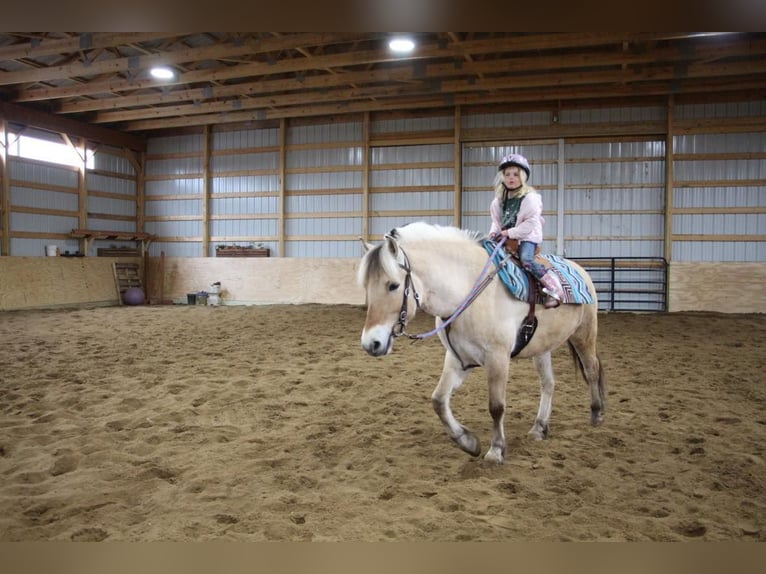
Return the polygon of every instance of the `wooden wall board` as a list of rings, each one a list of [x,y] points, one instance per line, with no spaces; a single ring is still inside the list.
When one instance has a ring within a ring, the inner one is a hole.
[[[67,306],[84,306],[119,305],[119,300],[116,293],[112,264],[115,260],[124,264],[128,258],[83,257],[0,257],[0,311],[33,308],[43,308]],[[141,259],[136,257],[135,262],[141,264]]]
[[[149,281],[147,287],[148,296],[152,300],[159,300],[161,291],[165,300],[186,301],[186,294],[206,290],[215,282],[221,282],[221,299],[224,304],[299,304],[308,303],[331,304],[365,304],[364,292],[356,283],[358,259],[264,258],[194,258],[166,257],[164,261],[164,282],[160,285],[160,258],[151,256],[148,260]]]
[[[670,312],[685,311],[715,311],[727,313],[766,313],[766,266],[762,263],[671,263],[669,270],[669,293],[668,308]]]

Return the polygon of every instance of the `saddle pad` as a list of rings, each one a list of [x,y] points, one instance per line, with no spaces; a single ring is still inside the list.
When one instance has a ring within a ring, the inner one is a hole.
[[[538,254],[535,259],[549,271],[555,274],[563,288],[564,296],[561,303],[574,304],[590,304],[594,303],[593,295],[589,292],[586,282],[580,273],[564,258],[551,254]],[[502,249],[494,256],[494,263],[499,268],[498,275],[513,297],[523,301],[528,301],[529,295],[529,281],[527,273],[519,266],[509,259],[505,263],[501,263],[507,254]],[[495,250],[496,243],[490,240],[483,240],[483,246],[490,256]],[[538,297],[543,293],[538,289]]]

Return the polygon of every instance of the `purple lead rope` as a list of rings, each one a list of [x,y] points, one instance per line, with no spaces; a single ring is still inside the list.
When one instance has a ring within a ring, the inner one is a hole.
[[[407,335],[410,339],[417,340],[422,340],[432,336],[443,330],[461,315],[465,310],[479,295],[494,277],[498,270],[485,276],[495,257],[502,247],[507,238],[503,236],[496,245],[492,253],[468,295],[465,299],[457,308],[442,324],[428,332],[415,335]]]

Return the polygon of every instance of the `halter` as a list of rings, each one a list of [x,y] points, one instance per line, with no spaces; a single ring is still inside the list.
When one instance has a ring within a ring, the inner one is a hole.
[[[404,284],[403,298],[398,320],[391,332],[395,338],[406,336],[414,341],[426,339],[444,330],[462,314],[483,291],[498,272],[500,267],[511,255],[506,256],[493,271],[487,274],[488,269],[492,263],[495,256],[501,249],[507,238],[502,236],[469,293],[464,300],[448,318],[443,320],[442,324],[428,332],[415,335],[410,334],[406,332],[406,324],[408,316],[407,305],[410,289],[412,289],[417,308],[421,309],[419,293],[415,290],[411,275],[412,270],[407,256],[403,249],[399,247],[404,257],[404,263],[398,265],[406,272]]]

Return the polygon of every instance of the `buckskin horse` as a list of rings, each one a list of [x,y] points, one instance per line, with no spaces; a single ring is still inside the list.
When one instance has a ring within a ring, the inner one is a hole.
[[[480,366],[486,370],[489,398],[489,410],[493,423],[491,443],[484,457],[488,461],[502,463],[505,456],[504,416],[506,407],[506,392],[511,356],[530,307],[529,303],[512,297],[500,281],[486,281],[477,295],[477,280],[490,266],[482,235],[468,230],[416,222],[394,229],[377,246],[364,242],[366,251],[359,266],[357,279],[366,292],[367,312],[361,339],[362,346],[370,355],[378,357],[391,353],[395,338],[405,335],[415,338],[424,338],[407,334],[406,326],[419,310],[435,317],[435,330],[446,350],[441,376],[432,394],[432,405],[450,437],[461,449],[474,456],[481,454],[480,439],[456,419],[450,405],[451,396],[465,380],[471,369]],[[547,439],[555,383],[551,353],[566,341],[577,368],[589,386],[590,396],[591,424],[597,426],[603,421],[606,398],[606,386],[602,364],[597,353],[597,306],[595,289],[589,275],[574,262],[561,259],[579,274],[592,304],[563,304],[553,309],[538,308],[534,334],[516,356],[532,359],[540,378],[541,396],[535,421],[529,433],[536,440]]]

